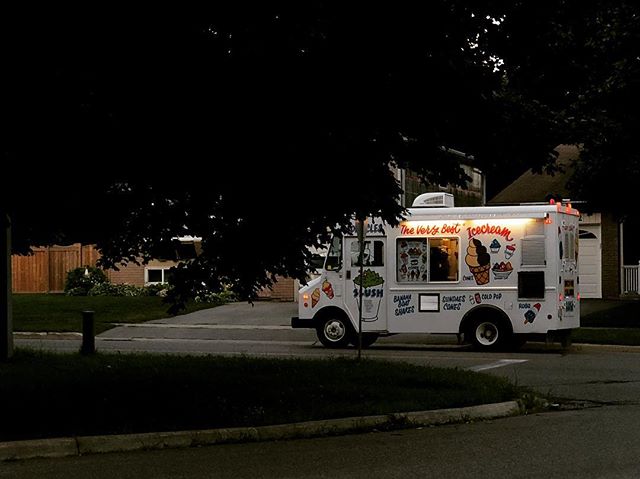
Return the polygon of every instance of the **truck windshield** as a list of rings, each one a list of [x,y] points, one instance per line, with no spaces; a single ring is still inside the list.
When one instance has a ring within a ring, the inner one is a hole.
[[[334,236],[330,245],[329,251],[328,251],[325,263],[325,270],[330,271],[339,271],[342,267],[342,236]]]

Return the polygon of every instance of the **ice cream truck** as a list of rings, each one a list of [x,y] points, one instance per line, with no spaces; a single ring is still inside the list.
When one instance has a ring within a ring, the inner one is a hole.
[[[405,218],[396,227],[371,218],[367,222],[360,265],[360,243],[355,233],[333,237],[321,274],[299,290],[298,316],[291,319],[293,328],[314,328],[321,343],[327,347],[338,348],[357,343],[360,330],[363,346],[370,346],[381,335],[404,333],[456,334],[479,349],[493,349],[523,345],[527,339],[552,336],[567,344],[571,330],[580,326],[578,259],[578,211],[569,204],[558,203],[487,207],[454,207],[452,195],[445,193],[427,193],[417,197]]]

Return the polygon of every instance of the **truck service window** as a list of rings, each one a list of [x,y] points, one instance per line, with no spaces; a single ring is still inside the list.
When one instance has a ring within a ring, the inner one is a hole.
[[[397,282],[437,282],[458,281],[459,238],[451,238],[433,238],[407,239],[401,238],[397,240]]]
[[[363,266],[384,266],[384,242],[379,240],[375,241],[364,241]],[[359,243],[354,241],[351,245],[351,266],[360,266],[359,261]]]
[[[458,281],[458,238],[434,238],[429,240],[430,255],[429,270],[429,281],[433,282],[444,281]]]
[[[331,243],[326,259],[325,264],[325,269],[328,271],[339,271],[342,267],[342,236],[334,236]]]

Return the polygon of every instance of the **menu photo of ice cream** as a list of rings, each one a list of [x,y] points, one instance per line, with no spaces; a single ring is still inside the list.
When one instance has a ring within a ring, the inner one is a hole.
[[[473,275],[477,285],[483,285],[489,283],[490,279],[490,255],[487,251],[487,249],[480,240],[474,238],[471,239],[467,248],[467,253],[465,257],[465,262],[468,266],[470,271]]]
[[[428,257],[426,240],[403,240],[399,242],[398,257],[398,281],[420,281],[425,274]]]

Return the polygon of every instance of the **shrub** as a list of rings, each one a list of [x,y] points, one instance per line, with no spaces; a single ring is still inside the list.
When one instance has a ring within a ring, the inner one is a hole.
[[[157,284],[152,284],[144,287],[144,295],[153,296],[158,296],[165,297],[169,288],[169,285],[165,283],[161,283]]]
[[[141,287],[129,284],[122,284],[102,283],[94,286],[88,293],[88,295],[93,296],[158,296],[165,297],[169,287],[167,284],[157,284]]]
[[[139,287],[127,284],[121,284],[103,283],[95,286],[88,292],[88,296],[140,296],[144,295],[144,288]]]
[[[72,270],[67,273],[64,292],[68,295],[73,296],[82,296],[87,295],[90,290],[95,286],[105,283],[109,283],[107,277],[103,270],[95,267],[80,267]]]
[[[225,304],[229,302],[233,302],[237,301],[236,294],[228,290],[217,293],[211,292],[200,292],[195,296],[194,301],[201,303],[212,303],[218,305]]]

